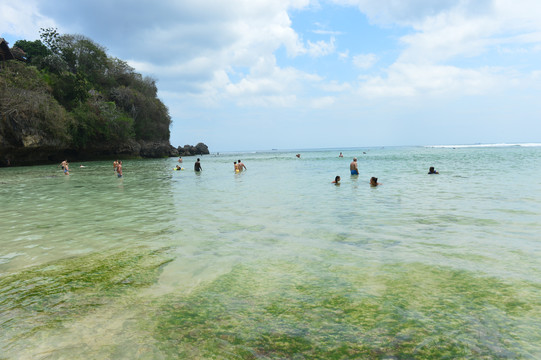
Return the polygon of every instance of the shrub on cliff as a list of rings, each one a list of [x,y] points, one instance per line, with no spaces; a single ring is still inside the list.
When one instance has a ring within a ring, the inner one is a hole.
[[[71,141],[71,137],[68,130],[73,120],[64,108],[60,106],[51,94],[49,87],[35,67],[26,65],[16,61],[10,61],[3,64],[0,74],[0,147],[47,146],[68,147]]]

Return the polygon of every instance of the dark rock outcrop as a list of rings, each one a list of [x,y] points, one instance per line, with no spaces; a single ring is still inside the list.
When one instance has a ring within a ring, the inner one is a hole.
[[[208,146],[203,143],[199,143],[195,146],[191,145],[184,145],[184,147],[178,147],[178,156],[187,156],[202,155],[206,155],[210,154],[208,147]]]
[[[67,159],[71,162],[96,160],[129,157],[157,158],[164,157],[178,156],[178,151],[170,145],[169,141],[154,142],[136,141],[134,140],[117,144],[93,144],[82,149],[72,149],[67,147],[62,144],[51,143],[45,139],[38,139],[39,135],[34,137],[25,139],[25,143],[18,146],[0,146],[0,166],[12,166],[44,164],[61,162],[62,160]]]

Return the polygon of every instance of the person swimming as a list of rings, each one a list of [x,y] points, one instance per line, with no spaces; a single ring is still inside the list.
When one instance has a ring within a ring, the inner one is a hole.
[[[338,176],[336,176],[334,181],[331,182],[336,185],[340,185],[340,180],[341,180],[340,176],[336,175]]]
[[[350,169],[351,175],[359,175],[358,167],[357,158],[353,158],[353,160],[350,164]]]
[[[435,168],[434,167],[430,167],[429,170],[428,174],[439,174],[439,172],[435,171]]]
[[[236,173],[240,172],[239,167],[236,161],[234,163],[234,170]]]
[[[373,187],[375,187],[379,185],[383,185],[382,184],[377,182],[378,180],[378,178],[374,177],[373,176],[370,180],[370,185]]]

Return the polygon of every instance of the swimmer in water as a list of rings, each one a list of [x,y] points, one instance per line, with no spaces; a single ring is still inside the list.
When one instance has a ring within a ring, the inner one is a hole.
[[[240,159],[238,161],[238,167],[239,171],[247,170],[246,166],[242,163]]]
[[[336,185],[340,185],[340,180],[341,180],[340,176],[336,176],[334,181],[331,182]]]
[[[194,171],[198,172],[202,171],[202,167],[200,161],[200,160],[198,157],[197,160],[194,165]]]
[[[236,161],[234,163],[234,169],[237,174],[239,171],[240,171],[238,165]]]
[[[118,160],[115,160],[113,163],[114,173],[116,173],[118,165],[118,162],[119,164]]]
[[[351,175],[359,175],[358,167],[357,158],[353,158],[353,160],[350,164],[350,169]]]
[[[430,167],[429,170],[428,174],[439,174],[439,172],[435,171],[434,167]]]
[[[343,155],[342,152],[340,152],[339,157],[341,157],[342,159]]]
[[[373,177],[370,179],[370,183],[371,187],[375,187],[379,185],[383,185],[382,184],[377,182],[378,178],[374,177]]]
[[[175,170],[181,170],[181,167],[178,165],[177,164]]]
[[[120,178],[123,176],[122,169],[122,161],[120,161],[122,160],[118,161],[117,170],[116,168],[117,173],[117,177]]]

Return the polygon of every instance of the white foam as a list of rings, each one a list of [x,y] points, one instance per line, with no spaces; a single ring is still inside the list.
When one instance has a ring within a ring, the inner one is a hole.
[[[494,144],[475,144],[463,145],[465,144],[459,145],[426,145],[425,148],[473,148],[477,147],[481,148],[490,147],[541,147],[541,143],[496,143]]]

